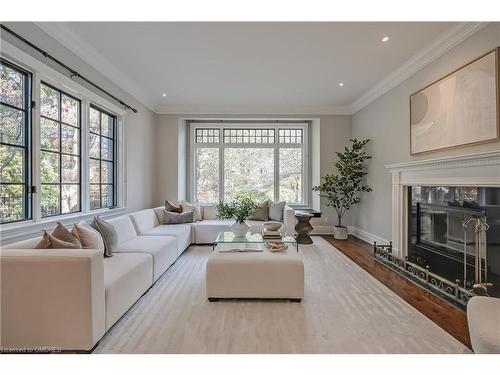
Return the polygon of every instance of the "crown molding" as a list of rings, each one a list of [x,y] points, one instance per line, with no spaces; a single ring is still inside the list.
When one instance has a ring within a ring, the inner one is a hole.
[[[35,25],[44,31],[61,44],[110,80],[119,87],[127,92],[132,97],[153,111],[157,113],[156,103],[143,91],[139,89],[137,84],[102,55],[92,46],[73,31],[64,22],[34,22]]]
[[[268,106],[242,107],[220,107],[210,106],[206,107],[174,106],[166,106],[158,108],[157,114],[171,115],[228,115],[305,115],[352,115],[351,110],[349,106],[329,106],[325,107],[311,106],[305,106],[301,107],[293,106],[274,107]]]
[[[486,152],[465,155],[453,156],[438,158],[412,161],[385,165],[385,168],[390,170],[391,173],[396,173],[410,171],[417,171],[438,169],[459,168],[486,166],[495,166],[500,165],[500,151],[495,150]]]
[[[352,103],[351,108],[351,114],[355,113],[392,89],[416,73],[424,67],[445,53],[449,50],[475,33],[487,26],[490,22],[462,22],[443,33],[433,42],[421,50],[402,65]]]

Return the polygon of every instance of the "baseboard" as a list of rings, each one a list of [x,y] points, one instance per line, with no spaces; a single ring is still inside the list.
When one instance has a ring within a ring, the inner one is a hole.
[[[371,244],[375,242],[382,244],[388,244],[390,240],[387,240],[374,234],[353,226],[348,226],[348,233],[362,240]],[[315,226],[310,235],[333,235],[333,226],[328,226]]]
[[[390,241],[374,234],[353,226],[349,226],[348,229],[348,233],[362,240],[371,244],[375,242],[382,244],[388,244]]]

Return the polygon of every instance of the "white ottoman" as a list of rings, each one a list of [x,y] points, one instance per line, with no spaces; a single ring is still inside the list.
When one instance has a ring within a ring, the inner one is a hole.
[[[266,249],[262,252],[220,252],[220,250],[228,249],[222,246],[218,246],[208,259],[206,266],[206,290],[209,301],[214,301],[225,298],[248,298],[271,299],[290,299],[296,302],[300,302],[304,294],[304,266],[301,256],[293,247],[283,252],[271,252]]]
[[[491,297],[475,296],[470,299],[467,305],[467,316],[472,349],[477,354],[500,354],[500,299]]]

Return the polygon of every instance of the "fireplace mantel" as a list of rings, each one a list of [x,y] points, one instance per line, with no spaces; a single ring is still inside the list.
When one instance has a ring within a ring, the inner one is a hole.
[[[411,186],[466,186],[489,187],[500,187],[500,150],[495,151],[466,155],[413,161],[386,165],[392,175],[392,230],[393,250],[401,257],[407,256],[407,237],[408,193],[406,187]]]

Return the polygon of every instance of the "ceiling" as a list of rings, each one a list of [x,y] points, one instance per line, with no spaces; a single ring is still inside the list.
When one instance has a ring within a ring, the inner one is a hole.
[[[448,22],[396,23],[392,22],[268,23],[214,23],[80,22],[76,23],[36,23],[42,28],[120,86],[158,113],[288,113],[350,113],[354,103],[416,55],[458,25]],[[385,35],[391,39],[384,44],[381,40]]]

